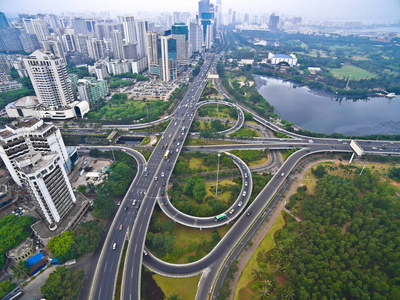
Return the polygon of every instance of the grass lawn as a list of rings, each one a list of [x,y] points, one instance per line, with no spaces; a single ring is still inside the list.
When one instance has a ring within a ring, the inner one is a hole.
[[[220,188],[223,186],[228,186],[237,185],[236,183],[231,180],[219,180],[219,185],[218,183],[219,189],[219,190],[218,199],[224,201],[224,202],[228,202],[230,198],[231,193],[230,190],[225,191],[224,193],[220,194],[221,189]],[[206,185],[206,190],[207,192],[206,197],[211,196],[215,197],[215,193],[211,191],[211,189],[216,187],[216,181],[214,182],[207,182]]]
[[[156,274],[152,277],[157,283],[157,285],[161,288],[164,293],[166,298],[172,295],[172,294],[176,294],[180,296],[184,300],[194,300],[197,290],[198,283],[200,279],[200,276],[195,276],[187,278],[173,278],[161,276]]]
[[[140,145],[143,146],[144,145],[148,145],[146,144],[150,143],[151,140],[150,137],[146,136],[145,137],[142,141]]]
[[[250,166],[255,166],[266,163],[269,160],[266,158],[262,158],[262,159],[255,161],[253,161],[249,163],[247,163],[249,167]]]
[[[351,75],[351,80],[357,80],[369,78],[373,78],[377,76],[376,74],[369,72],[366,70],[355,66],[349,65],[347,65],[340,68],[331,69],[330,72],[335,76],[341,78],[348,78],[349,75]]]
[[[273,237],[275,233],[282,228],[285,224],[283,217],[283,213],[281,213],[276,220],[252,256],[246,265],[241,274],[234,293],[233,298],[235,300],[241,300],[239,293],[241,289],[246,287],[253,279],[252,270],[258,268],[257,257],[259,252],[268,251],[275,247],[276,243]]]
[[[218,228],[203,229],[193,228],[182,225],[178,223],[174,223],[173,228],[171,234],[175,239],[175,247],[184,247],[185,251],[175,263],[181,264],[189,262],[188,258],[191,256],[197,254],[194,252],[189,252],[188,247],[194,242],[200,245],[204,242],[212,241],[212,231],[217,230],[221,238],[225,235],[234,223],[232,222],[231,224],[218,227]],[[160,211],[154,211],[152,218],[156,218],[163,222],[170,219],[162,212]]]
[[[367,58],[362,56],[354,55],[350,58],[357,61],[366,61],[371,60]]]
[[[244,128],[242,128],[237,131],[229,135],[231,137],[235,136],[240,137],[259,137],[263,136],[257,131],[252,129]]]
[[[245,121],[245,125],[260,125],[258,122],[254,121]]]
[[[192,169],[198,169],[198,168],[203,166],[202,161],[200,158],[196,158],[192,157],[189,162],[189,168]]]

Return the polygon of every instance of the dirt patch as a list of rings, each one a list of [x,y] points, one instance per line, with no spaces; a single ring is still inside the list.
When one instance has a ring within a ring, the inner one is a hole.
[[[284,277],[284,275],[282,274],[276,277],[275,278],[276,281],[282,286],[284,286],[286,281],[288,280]]]

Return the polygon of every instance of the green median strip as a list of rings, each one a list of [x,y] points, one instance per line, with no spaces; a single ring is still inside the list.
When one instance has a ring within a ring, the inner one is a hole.
[[[125,259],[128,245],[128,241],[125,241],[123,250],[120,262],[117,278],[115,292],[114,298],[115,300],[119,300],[121,297],[121,287],[123,272]]]

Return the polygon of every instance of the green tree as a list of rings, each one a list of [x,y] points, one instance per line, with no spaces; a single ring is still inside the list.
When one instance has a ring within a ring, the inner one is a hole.
[[[174,224],[173,220],[165,220],[163,223],[162,227],[162,231],[165,233],[166,232],[171,232],[173,230]]]
[[[29,270],[28,265],[26,261],[19,261],[19,263],[15,266],[11,266],[11,269],[13,274],[13,278],[20,278],[27,277],[29,273]]]
[[[173,294],[168,297],[167,296],[167,300],[182,300],[184,299],[180,297],[179,294],[175,294],[175,293]]]
[[[82,285],[85,274],[82,269],[74,270],[68,269],[64,266],[59,266],[50,274],[48,278],[40,289],[47,299],[51,300],[66,299],[78,299],[78,298]]]
[[[321,165],[318,165],[316,169],[312,169],[313,174],[318,178],[321,178],[327,173],[325,167]]]
[[[202,200],[206,195],[207,194],[206,187],[204,179],[198,179],[195,184],[193,188],[193,197],[199,204]]]
[[[86,185],[80,185],[77,187],[77,191],[81,193],[86,193]]]
[[[15,288],[16,288],[17,284],[13,282],[7,280],[5,281],[1,281],[0,284],[0,298],[4,297],[4,296],[10,292]]]
[[[56,236],[54,237],[49,240],[48,246],[50,250],[54,257],[59,257],[63,258],[68,257],[68,251],[69,253],[72,249],[74,242],[74,238],[75,234],[73,231],[69,230],[64,232],[60,234],[62,235]]]

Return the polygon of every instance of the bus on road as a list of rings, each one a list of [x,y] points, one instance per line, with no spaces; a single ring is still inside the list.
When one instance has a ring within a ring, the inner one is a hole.
[[[164,157],[166,159],[168,159],[169,151],[170,150],[166,150]]]
[[[225,213],[222,213],[222,214],[215,216],[215,222],[221,221],[222,220],[226,218],[227,217]]]

